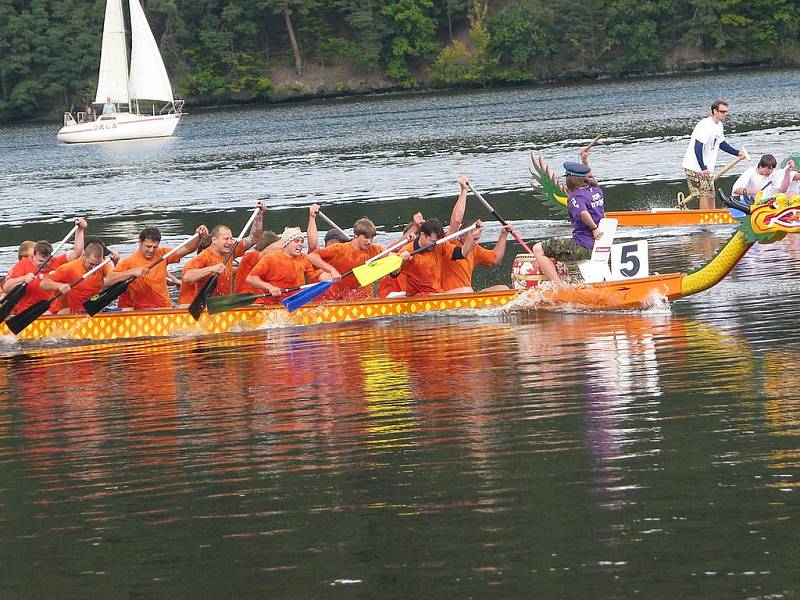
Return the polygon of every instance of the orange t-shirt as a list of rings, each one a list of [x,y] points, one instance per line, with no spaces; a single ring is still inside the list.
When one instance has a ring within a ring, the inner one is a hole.
[[[86,312],[83,306],[84,302],[103,289],[103,279],[113,268],[107,263],[104,267],[76,285],[66,294],[59,298],[57,310],[68,306],[70,313]],[[84,266],[82,259],[78,258],[63,265],[48,275],[48,279],[60,283],[66,283],[71,284],[87,273],[89,269]]]
[[[192,269],[203,268],[223,263],[227,255],[219,256],[210,247],[205,249],[198,255],[187,262],[183,269],[183,274]],[[213,277],[209,275],[201,279],[190,283],[182,282],[177,304],[190,304],[204,285]],[[232,293],[233,266],[231,261],[226,266],[226,270],[220,275],[212,295],[226,295]],[[233,257],[238,258],[244,254],[244,244],[238,244]]]
[[[397,292],[405,292],[406,288],[406,279],[405,274],[401,271],[396,278],[389,275],[384,277],[380,280],[378,290],[378,298],[386,298],[390,293]]]
[[[373,244],[364,252],[356,248],[350,243],[339,243],[324,248],[320,248],[315,251],[322,259],[339,271],[342,275],[356,267],[362,265],[369,259],[383,251],[383,247]],[[362,287],[354,276],[350,275],[342,280],[339,284],[332,286],[327,297],[337,300],[367,298],[371,296],[371,286]]]
[[[451,260],[442,263],[441,285],[443,290],[447,291],[463,287],[472,287],[472,277],[475,265],[487,266],[493,266],[497,256],[494,250],[490,250],[482,247],[476,243],[466,258],[459,260]]]
[[[13,314],[17,314],[25,310],[37,302],[51,298],[54,294],[54,292],[41,289],[40,284],[47,274],[63,265],[67,262],[67,254],[62,254],[53,257],[48,263],[25,288],[25,292],[20,300],[15,306],[12,311]],[[36,271],[38,267],[30,257],[25,257],[13,266],[7,275],[7,279],[17,278]]]
[[[435,294],[443,292],[441,277],[445,262],[450,262],[454,250],[456,246],[449,243],[445,243],[435,246],[431,249],[414,255],[410,260],[404,262],[401,271],[406,276],[406,296]],[[400,252],[406,251],[411,252],[416,249],[415,244],[411,243],[403,247]]]
[[[171,307],[166,282],[167,264],[179,262],[180,258],[175,253],[148,271],[145,276],[134,279],[129,285],[126,291],[120,295],[118,304],[119,308],[133,308],[138,310]],[[119,271],[124,271],[132,269],[146,267],[168,253],[172,249],[167,247],[158,247],[152,259],[145,258],[139,251],[119,261],[114,270]]]
[[[306,283],[306,279],[311,280],[315,277],[316,270],[304,253],[297,256],[289,256],[282,252],[274,252],[266,255],[260,259],[250,272],[250,276],[258,277],[263,281],[281,289],[285,289],[300,286]],[[268,296],[258,300],[262,303],[274,303],[280,301],[275,297]]]
[[[235,278],[235,293],[255,293],[255,290],[248,285],[246,281],[247,277],[260,259],[260,252],[255,250],[244,253],[237,268]]]

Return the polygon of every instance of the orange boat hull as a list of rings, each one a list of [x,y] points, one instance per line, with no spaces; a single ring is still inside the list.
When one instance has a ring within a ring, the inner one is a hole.
[[[522,292],[513,290],[391,299],[376,299],[353,302],[311,303],[290,314],[280,305],[244,307],[212,315],[205,313],[195,322],[185,309],[107,312],[91,317],[84,315],[47,315],[38,319],[20,333],[19,339],[55,338],[99,341],[216,334],[265,328],[342,322],[362,319],[391,317],[439,311],[484,309],[503,306],[515,301],[514,309],[545,308],[549,305],[574,306],[595,310],[644,308],[663,298],[671,300],[680,298],[683,274],[677,273],[629,280],[569,286],[545,285]],[[5,324],[0,324],[0,335],[12,335]]]
[[[681,288],[683,276],[680,272],[635,279],[570,286],[544,286],[533,290],[530,297],[535,303],[565,305],[595,310],[632,309],[646,308],[663,299],[674,300],[684,295]]]

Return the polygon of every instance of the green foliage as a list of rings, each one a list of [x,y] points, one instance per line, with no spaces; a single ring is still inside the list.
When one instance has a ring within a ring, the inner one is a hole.
[[[46,0],[32,0],[28,2],[15,2],[11,0],[0,0],[0,120],[27,118],[47,114],[55,107],[73,109],[93,98],[93,90],[99,56],[99,36],[95,33],[102,22],[102,5],[66,0],[60,3],[51,3]]]
[[[672,21],[668,18],[675,5],[669,0],[618,0],[611,5],[608,15],[609,25],[607,35],[614,49],[614,57],[609,61],[608,70],[613,74],[618,75],[659,70],[662,66],[663,58],[669,48],[671,41],[668,31],[661,31]]]
[[[379,55],[378,54],[360,46],[353,41],[340,37],[334,36],[321,39],[318,44],[316,52],[320,65],[334,64],[338,62],[348,62],[355,63],[369,70],[373,70],[378,68]]]
[[[556,41],[552,33],[554,16],[552,11],[543,7],[538,10],[531,10],[531,3],[526,0],[512,0],[501,11],[488,15],[487,27],[491,33],[490,51],[499,55],[500,61],[509,67],[511,72],[517,73],[516,78],[533,79],[550,74],[551,60],[556,50]]]
[[[219,62],[211,62],[204,57],[198,58],[194,56],[195,49],[187,55],[203,66],[185,78],[181,87],[182,91],[191,96],[209,96],[213,98],[223,98],[233,93],[245,97],[260,98],[267,99],[273,87],[271,80],[266,76],[267,68],[266,62],[263,58],[248,52],[225,52],[217,55]],[[225,65],[225,71],[218,69],[214,65]]]
[[[432,69],[432,77],[434,81],[441,84],[450,85],[462,83],[485,83],[491,76],[499,61],[495,56],[490,53],[491,36],[484,26],[484,22],[487,12],[487,5],[482,5],[476,1],[469,17],[470,25],[470,47],[459,41],[455,41],[450,45],[441,50]]]
[[[410,70],[410,61],[415,58],[429,59],[433,57],[438,46],[434,38],[436,24],[430,13],[433,7],[433,0],[385,0],[381,9],[381,14],[387,17],[390,30],[389,36],[391,40],[387,66],[387,75],[406,87],[412,87],[416,82]]]

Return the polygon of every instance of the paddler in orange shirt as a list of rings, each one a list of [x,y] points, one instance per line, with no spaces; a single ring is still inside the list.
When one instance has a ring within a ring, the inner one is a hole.
[[[378,298],[392,298],[405,296],[406,282],[405,275],[401,269],[381,279],[378,286]],[[413,217],[411,222],[406,227],[403,232],[404,237],[411,235],[418,235],[420,225],[424,220],[422,213],[418,212]]]
[[[41,288],[40,284],[47,274],[68,262],[82,256],[84,249],[85,231],[88,225],[86,219],[78,218],[74,221],[78,228],[75,234],[73,249],[65,253],[53,257],[44,269],[34,277],[34,272],[38,269],[39,265],[50,257],[53,251],[53,247],[47,240],[34,243],[32,255],[21,258],[10,270],[3,284],[3,291],[7,294],[24,282],[28,283],[23,296],[12,310],[12,314],[18,314],[39,301],[48,299],[52,294]]]
[[[261,258],[247,277],[247,284],[258,292],[268,292],[273,296],[259,299],[259,303],[276,303],[281,295],[283,290],[303,285],[315,277],[317,268],[325,272],[320,275],[319,280],[331,280],[337,283],[342,279],[338,270],[313,253],[307,255],[303,253],[304,237],[302,231],[298,228],[286,228],[281,235],[280,240],[282,247],[282,251],[270,253]]]
[[[107,287],[131,277],[136,277],[119,297],[118,307],[125,309],[145,310],[171,307],[166,280],[167,264],[179,262],[182,257],[196,250],[199,244],[201,236],[208,233],[206,225],[200,225],[195,232],[200,235],[150,270],[148,266],[169,252],[172,248],[160,246],[161,232],[155,227],[147,227],[139,233],[139,247],[135,253],[120,260],[112,271],[105,278],[103,286]]]
[[[264,231],[254,249],[247,252],[243,255],[235,272],[235,293],[256,293],[248,285],[246,280],[252,269],[262,257],[269,253],[280,251],[282,248],[279,236],[272,231]]]
[[[247,249],[256,244],[261,237],[263,230],[263,215],[265,208],[264,203],[258,202],[258,212],[250,236],[238,244],[230,228],[226,225],[220,224],[214,227],[210,233],[211,242],[209,247],[187,262],[183,269],[181,280],[181,286],[178,301],[178,306],[188,306],[195,298],[197,294],[214,274],[221,274],[211,295],[225,295],[233,293],[233,262],[229,261],[225,265],[225,260],[233,245],[237,244],[233,254],[233,258],[242,257]]]
[[[418,238],[399,252],[404,261],[401,271],[406,276],[406,295],[410,297],[420,295],[433,295],[447,293],[442,286],[441,275],[446,262],[466,259],[473,249],[476,237],[480,238],[480,232],[482,225],[480,221],[476,221],[477,227],[466,235],[464,243],[460,246],[449,243],[444,243],[437,246],[436,242],[445,235],[441,222],[437,219],[428,219],[421,224]],[[411,255],[412,251],[431,246],[430,250]]]
[[[314,250],[313,253],[332,266],[340,273],[344,273],[364,264],[367,260],[375,256],[384,250],[381,246],[374,244],[373,240],[376,234],[376,228],[373,222],[366,218],[361,218],[355,222],[353,229],[353,239],[345,243],[336,243]],[[335,300],[365,299],[371,296],[371,287],[362,287],[355,277],[348,277],[330,289],[328,298]]]
[[[472,281],[475,266],[493,267],[501,264],[504,256],[507,244],[507,237],[512,228],[509,222],[501,228],[499,237],[494,249],[490,250],[479,244],[481,229],[476,229],[478,233],[473,250],[465,260],[447,261],[442,263],[443,268],[441,285],[444,290],[450,293],[466,293],[473,292]],[[465,212],[467,196],[469,189],[469,178],[462,175],[459,179],[460,193],[452,210],[448,233],[458,231],[461,226]],[[495,285],[482,291],[497,291],[510,289],[505,285]],[[468,233],[454,241],[454,245],[463,245],[465,237],[472,234]]]
[[[89,271],[103,262],[104,258],[104,249],[100,244],[92,243],[87,245],[81,257],[66,263],[47,275],[42,281],[40,286],[42,290],[53,292],[62,292],[64,303],[59,303],[59,314],[86,312],[83,306],[84,302],[102,290],[104,277],[112,270],[110,263],[70,289],[70,285],[79,279]]]

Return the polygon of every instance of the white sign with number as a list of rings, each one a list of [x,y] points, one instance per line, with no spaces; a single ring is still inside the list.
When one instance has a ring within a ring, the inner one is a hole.
[[[649,276],[648,244],[646,240],[639,240],[635,241],[612,245],[611,250],[611,280],[620,280],[632,278],[640,278]]]

